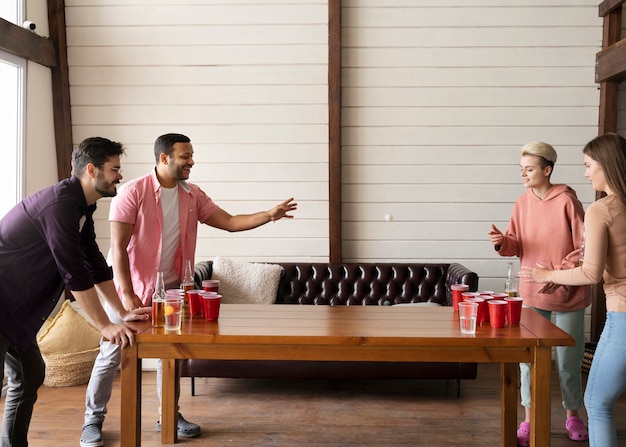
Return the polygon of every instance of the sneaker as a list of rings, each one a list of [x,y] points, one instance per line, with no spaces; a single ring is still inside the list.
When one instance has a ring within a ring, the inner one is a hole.
[[[199,425],[190,422],[185,419],[182,414],[178,413],[177,429],[177,433],[178,437],[194,438],[200,436],[201,432],[201,429]],[[160,421],[156,423],[156,431],[161,431],[161,423]]]
[[[80,440],[80,447],[101,447],[105,445],[102,438],[102,428],[100,424],[94,424],[87,424],[82,427],[82,432]]]

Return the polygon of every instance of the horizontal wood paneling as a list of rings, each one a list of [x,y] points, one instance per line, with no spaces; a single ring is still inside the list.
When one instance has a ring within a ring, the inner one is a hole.
[[[186,52],[180,52],[181,48],[176,46],[130,47],[75,47],[68,49],[68,63],[77,66],[85,65],[90,66],[114,66],[120,63],[125,64],[141,65],[146,67],[163,65],[164,59],[168,65],[187,66],[226,65],[239,65],[288,64],[305,65],[324,64],[326,60],[326,53],[324,45],[307,46],[293,45],[278,47],[274,45],[237,46],[220,46],[204,45],[197,48],[192,61]]]
[[[575,75],[579,70],[560,71],[559,76],[549,77],[550,85],[539,85],[534,81],[537,70],[527,69],[520,73],[515,69],[495,69],[489,70],[494,79],[487,80],[474,70],[467,69],[463,72],[433,69],[415,70],[416,76],[423,72],[426,76],[419,76],[422,82],[429,81],[427,86],[381,86],[363,85],[355,87],[343,87],[342,103],[344,107],[363,107],[367,106],[396,107],[410,106],[415,107],[448,107],[452,104],[457,107],[521,107],[546,108],[579,106],[586,107],[597,107],[598,99],[598,91],[589,88],[585,75]],[[579,86],[574,85],[569,75],[581,80]],[[456,86],[445,87],[444,83],[456,80]],[[353,77],[353,83],[363,83],[362,79]],[[514,85],[516,81],[520,81],[518,85]]]
[[[506,229],[514,200],[525,191],[519,176],[519,152],[522,145],[535,139],[553,143],[559,155],[552,181],[572,185],[586,207],[596,196],[583,176],[582,145],[597,135],[598,91],[594,79],[595,54],[601,46],[602,21],[597,15],[597,1],[473,1],[343,0],[342,136],[343,150],[343,253],[347,260],[423,260],[461,262],[479,273],[481,288],[501,288],[508,259],[499,258],[486,235],[492,223]]]
[[[123,159],[124,181],[143,175],[154,167],[153,143],[158,135],[169,132],[186,133],[193,141],[195,163],[190,180],[196,183],[230,214],[244,214],[268,209],[291,196],[300,204],[294,219],[267,225],[249,232],[232,234],[209,228],[200,228],[197,252],[198,260],[218,255],[257,260],[296,258],[322,259],[328,256],[328,222],[327,1],[213,1],[123,0],[66,0],[67,33],[74,137],[77,142],[88,136],[103,135],[121,142],[128,148]],[[108,202],[102,201],[95,216],[100,245],[108,251]]]
[[[112,27],[127,26],[138,26],[151,27],[162,25],[187,27],[191,26],[232,25],[279,25],[322,24],[327,23],[327,11],[325,2],[303,2],[291,1],[281,5],[276,2],[263,2],[235,3],[223,1],[206,4],[195,4],[187,2],[183,5],[152,2],[148,5],[137,4],[133,1],[102,5],[102,2],[92,0],[74,8],[70,2],[66,2],[66,21],[73,26],[87,27],[108,26]]]
[[[451,33],[448,27],[426,27],[370,28],[346,27],[342,34],[344,47],[401,48],[418,46],[423,48],[430,47],[460,47],[469,48],[482,46],[512,48],[523,47],[541,47],[555,45],[560,47],[587,46],[591,42],[598,42],[597,27],[569,25],[556,28],[552,27],[533,27],[531,33],[528,27],[510,27],[498,26],[474,28],[470,27],[463,27],[462,40],[458,34]]]
[[[242,124],[271,124],[275,123],[290,124],[327,124],[327,107],[323,105],[308,105],[296,104],[287,106],[276,104],[264,105],[222,105],[218,106],[200,105],[188,106],[181,110],[177,117],[172,117],[166,108],[159,108],[155,111],[153,106],[146,105],[128,106],[74,106],[73,111],[75,118],[73,124],[82,125],[115,124],[119,125],[130,124],[138,124],[142,125],[158,123],[179,124],[202,124],[209,122],[216,124],[231,124],[236,121]]]
[[[152,86],[135,86],[129,87],[119,86],[79,86],[71,88],[71,99],[73,105],[89,105],[93,104],[104,105],[136,105],[134,104],[183,107],[191,105],[255,104],[266,104],[270,103],[283,104],[320,104],[322,93],[327,94],[327,88],[322,85],[284,85],[280,86],[266,85],[229,86],[209,85],[188,85],[168,86],[154,85]],[[146,70],[144,74],[149,75],[150,70]]]
[[[154,24],[150,24],[153,32],[147,33],[143,27],[133,26],[115,26],[115,32],[113,36],[109,36],[101,32],[96,32],[95,26],[85,26],[68,29],[68,38],[85,46],[96,46],[127,45],[130,41],[135,46],[196,46],[201,42],[213,42],[220,46],[227,42],[231,45],[265,45],[292,44],[295,35],[299,44],[320,45],[324,46],[327,42],[327,35],[319,24],[272,24],[269,31],[267,24],[247,24],[243,26],[235,26],[218,23],[209,27],[205,24],[186,26],[183,33],[180,28],[166,27],[158,27]]]
[[[584,107],[492,107],[460,107],[456,106],[442,107],[376,107],[366,108],[362,107],[355,110],[345,107],[341,123],[346,127],[378,127],[395,126],[415,127],[419,123],[419,127],[434,126],[444,126],[452,124],[467,126],[483,126],[487,123],[491,126],[514,125],[523,121],[526,126],[543,126],[547,121],[553,125],[568,126],[585,126],[598,116],[597,106]]]
[[[540,68],[534,67],[466,67],[449,66],[444,69],[433,67],[369,67],[363,70],[347,67],[342,70],[342,77],[347,80],[345,87],[349,88],[360,87],[392,87],[396,88],[413,87],[431,87],[457,88],[461,86],[472,87],[489,87],[497,90],[490,92],[492,96],[499,91],[498,87],[512,87],[521,89],[525,87],[566,87],[589,86],[589,78],[594,78],[595,69],[593,65],[585,67],[549,66]]]
[[[225,88],[228,95],[235,95],[237,90],[226,86],[237,86],[245,96],[254,93],[249,86],[259,87],[261,94],[267,86],[280,86],[286,89],[301,85],[305,85],[319,88],[326,81],[327,71],[325,66],[299,65],[282,65],[278,64],[269,66],[256,66],[252,70],[244,66],[162,66],[157,70],[151,70],[143,67],[97,66],[90,67],[86,66],[73,67],[71,83],[75,87],[84,86],[129,87],[127,86],[142,87],[146,85],[146,76],[151,79],[150,85],[162,87],[169,86],[189,86],[195,88],[213,86]],[[209,90],[212,96],[200,96],[206,101],[214,101],[227,96],[217,96],[217,91]],[[270,91],[272,99],[277,102],[273,95],[280,90],[275,87]],[[324,103],[324,97],[315,97],[317,103]],[[235,104],[248,104],[238,100]]]
[[[343,4],[345,14],[342,18],[342,26],[347,28],[356,27],[387,27],[391,28],[410,27],[447,28],[457,33],[458,39],[462,39],[462,30],[469,27],[517,27],[521,26],[544,27],[561,27],[596,26],[601,24],[601,20],[597,15],[597,2],[588,2],[584,5],[573,6],[567,5],[558,6],[542,5],[534,7],[522,2],[506,5],[484,5],[480,2],[470,2],[460,5],[441,4],[428,6],[414,3],[397,6],[392,3],[379,2],[371,7],[357,4],[352,7],[348,4]]]

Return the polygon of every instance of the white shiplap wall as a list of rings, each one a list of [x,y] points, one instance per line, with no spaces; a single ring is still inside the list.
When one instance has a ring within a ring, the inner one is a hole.
[[[560,157],[552,180],[573,186],[586,207],[595,196],[583,177],[581,147],[597,134],[599,92],[594,81],[595,54],[601,47],[602,25],[595,0],[342,0],[343,65],[343,254],[345,260],[420,260],[461,262],[479,273],[482,288],[500,289],[508,260],[495,255],[486,235],[491,223],[505,228],[514,199],[524,191],[518,175],[519,148],[529,140],[545,140],[555,145]],[[99,134],[123,141],[129,149],[124,164],[127,179],[142,175],[153,165],[152,144],[157,135],[174,130],[189,134],[195,145],[197,162],[191,177],[228,211],[236,213],[265,209],[293,194],[300,204],[296,219],[233,235],[204,227],[198,246],[199,259],[220,255],[250,260],[326,260],[328,255],[327,78],[327,1],[131,0],[66,0],[73,121],[76,142],[87,136]],[[107,201],[100,204],[98,230],[101,247],[108,249]],[[619,129],[626,130],[623,112]]]
[[[295,219],[282,221],[247,232],[233,234],[202,226],[198,243],[197,259],[207,259],[219,255],[248,260],[328,259],[328,221],[327,2],[311,0],[231,1],[125,0],[65,0],[74,139],[76,143],[89,136],[101,135],[123,142],[128,149],[123,164],[126,180],[147,173],[154,165],[152,145],[158,135],[169,132],[180,132],[188,135],[194,144],[196,164],[190,179],[199,185],[221,206],[232,214],[247,213],[268,209],[293,195],[300,204]],[[102,251],[108,250],[108,200],[99,202],[97,229]]]
[[[597,134],[599,94],[594,79],[595,54],[601,47],[602,21],[597,15],[597,0],[475,0],[420,1],[398,0],[343,0],[343,254],[346,259],[428,260],[461,262],[480,274],[480,288],[501,290],[508,259],[496,256],[486,234],[492,222],[504,231],[515,199],[524,191],[519,175],[519,149],[530,140],[544,140],[554,145],[560,155],[552,180],[573,186],[586,207],[595,197],[583,176],[581,147]]]

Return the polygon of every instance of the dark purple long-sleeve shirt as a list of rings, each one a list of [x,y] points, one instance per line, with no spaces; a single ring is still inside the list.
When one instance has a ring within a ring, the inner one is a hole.
[[[37,332],[54,308],[66,285],[70,290],[81,291],[91,288],[96,283],[112,279],[112,271],[97,246],[93,218],[96,205],[87,205],[79,179],[74,176],[31,195],[11,209],[0,221],[0,335],[12,343],[23,346],[33,343]]]

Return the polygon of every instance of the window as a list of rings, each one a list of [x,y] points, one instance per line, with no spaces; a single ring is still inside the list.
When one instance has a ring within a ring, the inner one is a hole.
[[[3,153],[2,158],[6,169],[0,177],[0,187],[3,192],[0,196],[0,218],[4,214],[23,198],[24,188],[23,156],[24,152],[24,117],[26,60],[0,51],[0,95],[3,99],[0,103],[0,135],[3,135]]]
[[[0,133],[3,137],[3,161],[7,168],[0,178],[0,187],[3,192],[0,196],[0,217],[4,216],[8,210],[23,198],[24,190],[24,178],[23,163],[25,127],[25,98],[26,60],[0,50],[0,98],[4,98],[0,103]],[[0,17],[14,24],[19,24],[24,16],[25,8],[24,0],[3,1],[0,4]]]

